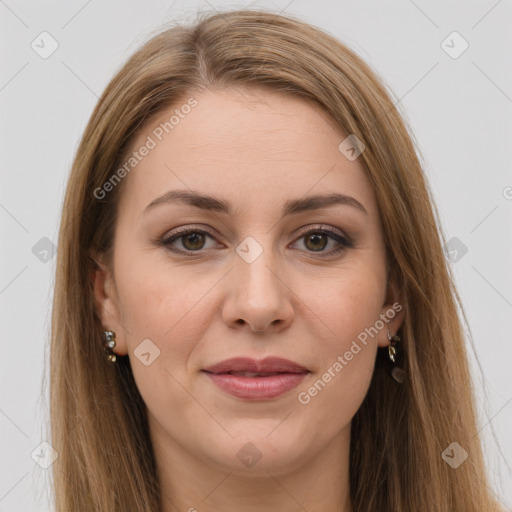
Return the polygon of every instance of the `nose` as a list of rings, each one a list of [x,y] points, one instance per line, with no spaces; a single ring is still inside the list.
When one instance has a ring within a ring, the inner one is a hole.
[[[264,251],[254,262],[248,263],[242,258],[236,256],[234,267],[228,275],[229,280],[228,289],[222,311],[223,320],[230,327],[239,328],[243,326],[253,332],[278,332],[288,327],[293,320],[294,312],[291,300],[293,293],[287,284],[285,277],[276,265],[269,251]]]

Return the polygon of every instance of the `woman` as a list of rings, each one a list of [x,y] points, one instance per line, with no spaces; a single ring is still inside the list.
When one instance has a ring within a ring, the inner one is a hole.
[[[62,216],[52,325],[51,410],[53,445],[60,455],[54,465],[56,511],[292,510],[362,512],[499,511],[489,489],[477,429],[462,326],[457,314],[458,297],[444,257],[438,218],[413,143],[386,90],[367,65],[344,45],[317,29],[292,18],[263,12],[245,10],[205,16],[193,27],[174,27],[152,38],[122,68],[105,90],[84,133],[69,179]]]

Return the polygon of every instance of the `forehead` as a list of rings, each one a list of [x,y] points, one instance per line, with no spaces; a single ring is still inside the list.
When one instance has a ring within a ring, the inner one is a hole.
[[[238,202],[241,208],[254,202],[264,206],[273,204],[280,208],[284,198],[298,198],[310,193],[332,192],[349,193],[365,204],[369,211],[375,208],[374,195],[361,159],[349,161],[339,149],[339,145],[347,136],[332,117],[314,102],[264,89],[207,91],[190,95],[161,113],[139,132],[131,147],[131,152],[138,151],[145,145],[152,148],[137,163],[125,180],[121,203],[130,202],[130,210],[140,212],[157,196],[171,189],[191,189],[223,196]]]

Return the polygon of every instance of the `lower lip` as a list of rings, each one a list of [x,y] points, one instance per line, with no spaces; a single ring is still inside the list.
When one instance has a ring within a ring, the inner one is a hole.
[[[230,374],[216,374],[205,372],[208,377],[222,390],[230,394],[240,398],[252,400],[262,400],[277,397],[297,387],[304,378],[307,373],[284,373],[277,375],[265,377],[242,377]]]

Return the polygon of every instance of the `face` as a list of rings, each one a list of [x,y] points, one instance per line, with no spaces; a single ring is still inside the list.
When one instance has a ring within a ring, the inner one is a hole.
[[[116,354],[129,356],[136,383],[147,406],[152,438],[162,449],[175,450],[212,466],[232,471],[284,471],[301,465],[341,438],[347,439],[351,421],[366,395],[372,375],[377,347],[388,345],[387,331],[395,334],[402,318],[387,282],[384,240],[375,197],[360,157],[350,160],[338,148],[346,136],[331,117],[313,103],[260,89],[209,92],[191,95],[195,100],[172,107],[140,132],[131,150],[147,153],[124,180],[115,235],[112,268],[95,272],[95,293],[103,326],[117,333]],[[177,109],[181,114],[171,129],[161,129]],[[235,357],[245,359],[216,366]],[[138,150],[144,145],[151,147],[147,152]],[[287,359],[285,364],[268,358]]]

